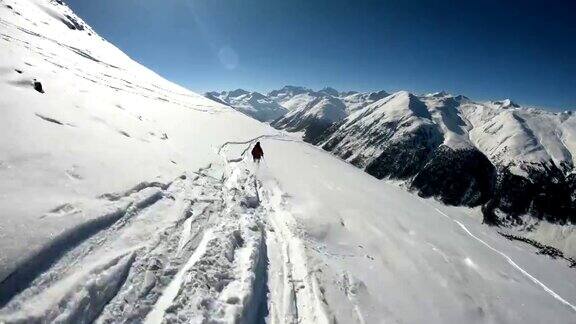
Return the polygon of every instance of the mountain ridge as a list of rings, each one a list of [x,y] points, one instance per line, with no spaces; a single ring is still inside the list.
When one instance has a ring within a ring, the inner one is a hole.
[[[462,95],[451,95],[444,91],[417,96],[405,90],[390,94],[384,91],[365,93],[345,91],[341,92],[329,87],[317,91],[303,87],[287,86],[268,93],[268,98],[286,108],[287,112],[270,123],[273,127],[291,132],[301,132],[304,140],[327,150],[378,178],[388,178],[406,181],[413,190],[426,197],[434,196],[446,203],[454,205],[483,206],[485,221],[494,224],[505,222],[519,222],[522,215],[529,214],[556,222],[575,221],[576,199],[572,194],[576,186],[573,174],[576,154],[576,119],[571,112],[557,113],[520,105],[509,99],[478,102]],[[514,184],[521,185],[526,181],[531,189],[525,194],[511,194]],[[323,107],[338,107],[339,114],[324,114]],[[451,166],[455,171],[451,177],[447,171]],[[562,206],[552,208],[546,205]]]

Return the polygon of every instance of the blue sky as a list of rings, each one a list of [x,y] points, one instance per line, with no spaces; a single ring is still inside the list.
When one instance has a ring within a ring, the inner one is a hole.
[[[522,104],[547,107],[553,110],[576,109],[576,2],[572,0],[558,1],[458,1],[438,0],[420,1],[262,0],[68,0],[68,4],[102,36],[116,45],[133,58],[167,78],[198,92],[240,88],[265,91],[289,84],[319,88],[330,86],[340,90],[407,90],[418,93],[444,90],[454,94],[463,94],[478,100],[510,98]]]

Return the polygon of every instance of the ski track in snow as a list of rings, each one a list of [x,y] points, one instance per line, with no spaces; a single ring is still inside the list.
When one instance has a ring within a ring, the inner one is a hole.
[[[308,266],[307,247],[294,231],[297,222],[286,207],[285,195],[276,181],[272,179],[261,180],[257,175],[257,196],[263,209],[262,211],[269,226],[266,232],[266,243],[269,255],[279,256],[279,261],[270,261],[269,270],[271,274],[268,283],[270,291],[268,299],[269,317],[270,323],[333,323],[328,307],[318,287],[318,283],[314,273]],[[234,164],[242,161],[254,142],[264,138],[282,141],[294,141],[283,136],[271,135],[262,135],[246,141],[232,142],[226,142],[219,148],[218,152],[226,163]],[[237,158],[229,158],[221,151],[230,145],[246,145]],[[259,164],[254,172],[258,174]]]
[[[288,140],[282,137],[265,135],[241,142],[226,142],[217,149],[222,160],[192,172],[193,176],[184,175],[167,184],[143,183],[123,193],[103,194],[100,199],[109,201],[108,210],[121,210],[113,223],[92,233],[84,240],[70,242],[70,248],[62,255],[47,263],[47,270],[36,276],[22,289],[13,291],[13,295],[0,311],[0,323],[31,322],[142,322],[149,323],[214,322],[335,323],[336,319],[325,296],[307,250],[316,248],[312,243],[303,238],[296,218],[292,215],[287,197],[273,176],[260,173],[259,167],[245,162],[245,154],[257,139]],[[463,223],[425,202],[427,206],[459,226],[466,234],[503,258],[513,267],[555,299],[576,311],[574,306],[521,267],[508,256],[473,234]],[[354,274],[346,272],[343,276],[342,289],[358,323],[366,323],[355,289]],[[52,213],[74,211],[74,203],[56,207]],[[240,150],[233,150],[234,145],[240,146]],[[240,156],[230,158],[235,153]]]
[[[547,293],[554,298],[563,304],[571,308],[576,313],[576,307],[567,301],[543,283],[520,266],[515,262],[507,255],[503,252],[493,247],[489,244],[472,233],[470,231],[463,223],[449,216],[437,208],[435,208],[427,204],[429,206],[441,215],[445,217],[455,223],[468,235],[489,249],[493,251],[503,257],[509,264],[520,272],[531,281],[543,289]]]
[[[259,213],[245,206],[247,187],[256,181],[246,170],[226,164],[219,167],[211,165],[194,173],[193,177],[183,176],[165,186],[153,183],[138,186],[121,194],[106,194],[101,197],[113,207],[127,205],[119,213],[116,220],[106,228],[97,229],[78,241],[70,241],[71,247],[62,255],[54,255],[44,272],[34,276],[22,289],[14,290],[0,311],[0,323],[64,321],[108,323],[120,321],[158,323],[167,321],[186,322],[256,320],[261,314],[251,312],[250,307],[261,304],[262,296],[258,295],[255,288],[261,280],[261,248],[265,246],[259,224]]]
[[[164,291],[151,312],[148,315],[144,323],[148,324],[161,323],[164,317],[165,311],[172,303],[181,287],[185,274],[202,256],[206,251],[208,242],[212,239],[213,235],[212,230],[206,230],[199,245],[183,267],[179,271]]]
[[[317,288],[317,282],[313,272],[307,265],[306,245],[292,230],[295,221],[290,213],[283,207],[284,201],[282,192],[277,184],[270,182],[262,188],[262,203],[265,208],[271,228],[267,233],[270,241],[271,250],[280,255],[281,265],[272,265],[272,267],[280,267],[280,269],[271,269],[271,273],[278,271],[281,275],[270,279],[278,281],[272,284],[283,288],[271,292],[278,295],[271,298],[276,304],[271,310],[271,318],[281,323],[331,323],[328,309]]]

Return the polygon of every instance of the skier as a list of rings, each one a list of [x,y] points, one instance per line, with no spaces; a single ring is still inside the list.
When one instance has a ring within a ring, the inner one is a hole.
[[[264,155],[263,151],[260,145],[260,142],[257,142],[251,152],[253,159],[254,162],[259,162],[260,160]]]

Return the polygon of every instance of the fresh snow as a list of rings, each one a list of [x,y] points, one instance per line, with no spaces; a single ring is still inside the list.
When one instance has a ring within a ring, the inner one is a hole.
[[[0,1],[0,103],[2,135],[0,139],[0,209],[0,323],[54,322],[59,323],[161,322],[286,323],[370,323],[393,322],[415,323],[482,322],[568,323],[576,321],[576,272],[563,260],[537,254],[534,247],[507,239],[479,222],[475,210],[445,206],[433,200],[426,200],[389,183],[378,180],[326,152],[260,123],[229,107],[207,99],[171,83],[138,64],[103,39],[59,1],[37,0]],[[426,109],[425,102],[405,92],[373,102],[368,108],[377,123],[383,117],[397,120],[409,110],[411,123],[434,123],[434,119],[457,117]],[[461,122],[445,129],[455,133],[475,122],[482,123],[491,112],[464,112]],[[573,123],[573,116],[550,115],[550,123],[532,133],[544,135],[553,125]],[[249,151],[256,141],[260,141],[266,155],[259,165],[250,160]],[[559,159],[568,157],[559,145],[540,140],[543,150]],[[568,125],[556,136],[565,143],[575,143]],[[519,109],[508,105],[531,129],[537,127]],[[33,79],[41,80],[45,94],[34,90]],[[481,134],[470,134],[470,140],[476,144]]]

